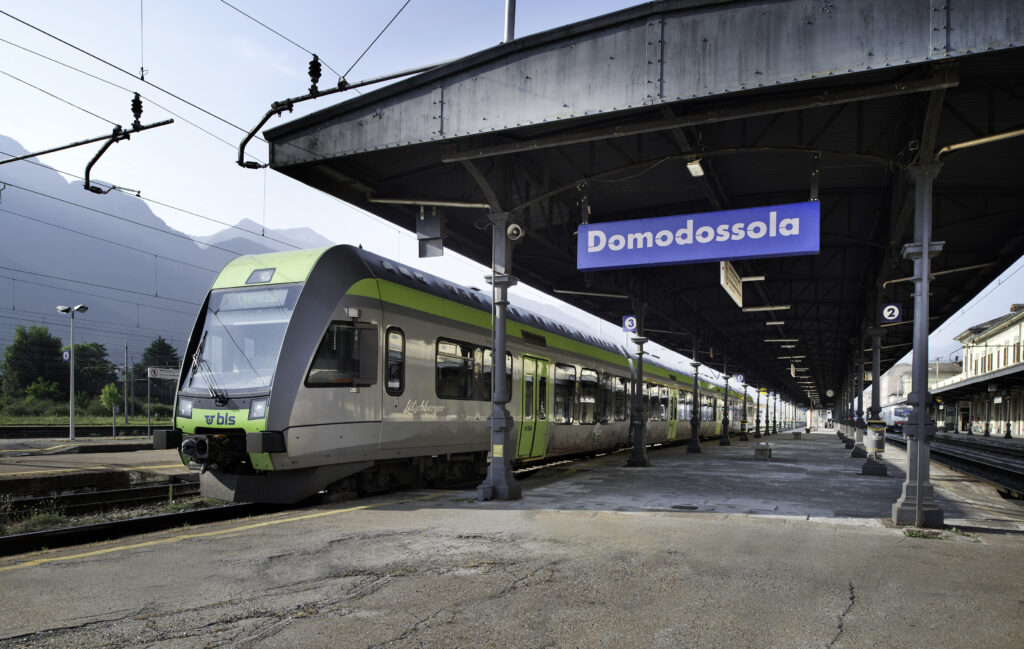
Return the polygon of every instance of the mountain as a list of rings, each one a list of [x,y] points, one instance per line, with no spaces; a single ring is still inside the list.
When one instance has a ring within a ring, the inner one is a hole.
[[[83,191],[80,179],[70,180],[34,159],[0,166],[0,210],[0,350],[11,342],[16,325],[44,324],[67,344],[69,340],[69,318],[56,312],[56,305],[86,304],[90,310],[75,316],[75,342],[103,342],[115,363],[122,363],[125,343],[136,360],[153,339],[162,336],[182,353],[200,304],[219,270],[236,255],[332,245],[308,228],[263,231],[260,225],[248,219],[209,236],[195,237],[170,227],[140,198],[115,191],[102,196]],[[28,153],[14,139],[0,135],[0,158]]]
[[[249,244],[267,248],[267,250],[282,250],[290,247],[279,242],[283,241],[302,248],[318,248],[334,245],[331,241],[318,234],[310,228],[294,228],[264,231],[264,227],[250,219],[243,219],[236,224],[234,228],[223,230],[209,236],[196,238],[204,243],[215,244],[234,249],[244,246],[238,241],[243,240]]]

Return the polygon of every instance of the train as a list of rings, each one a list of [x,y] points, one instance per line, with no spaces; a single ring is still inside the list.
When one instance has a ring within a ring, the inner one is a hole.
[[[489,459],[492,364],[492,296],[346,244],[325,248],[242,256],[229,261],[213,282],[191,332],[177,386],[172,429],[155,436],[155,448],[177,448],[183,463],[199,472],[203,495],[230,501],[294,503],[318,494],[366,494],[406,485],[434,486],[484,477]],[[636,356],[624,347],[512,305],[507,310],[506,383],[511,391],[508,407],[514,419],[513,467],[523,467],[558,458],[595,454],[630,446],[630,415]],[[692,370],[661,361],[644,358],[642,392],[648,444],[670,444],[689,439],[694,397]],[[737,431],[744,416],[743,392],[729,388],[729,431],[723,431],[725,386],[700,378],[700,436],[707,440]],[[747,399],[747,414],[753,421],[753,400]]]

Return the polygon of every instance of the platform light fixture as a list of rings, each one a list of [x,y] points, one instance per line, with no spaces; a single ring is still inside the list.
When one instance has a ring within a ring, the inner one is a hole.
[[[785,323],[785,321],[766,321],[765,325],[768,326],[783,326]]]
[[[745,307],[742,308],[742,312],[761,312],[783,310],[789,310],[791,307],[791,305],[769,305],[767,306]]]
[[[768,343],[794,343],[799,342],[799,338],[767,338],[762,341]]]
[[[785,345],[780,345],[780,348],[785,349],[794,349],[796,346],[793,344],[783,344]]]
[[[61,305],[56,307],[57,311],[71,316],[69,357],[70,365],[69,369],[70,375],[69,400],[70,404],[69,409],[69,440],[75,440],[75,392],[74,385],[75,363],[74,332],[74,318],[75,312],[85,312],[89,309],[85,304],[80,304],[73,307],[65,306]]]
[[[687,169],[692,177],[700,177],[704,176],[704,171],[701,165],[701,160],[699,157],[687,163]]]

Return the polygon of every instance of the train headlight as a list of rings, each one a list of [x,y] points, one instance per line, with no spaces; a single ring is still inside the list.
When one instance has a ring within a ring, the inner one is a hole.
[[[267,405],[267,399],[253,399],[250,404],[248,419],[250,420],[263,419],[266,417]]]
[[[179,398],[176,411],[177,416],[186,419],[192,419],[193,400],[186,398]]]

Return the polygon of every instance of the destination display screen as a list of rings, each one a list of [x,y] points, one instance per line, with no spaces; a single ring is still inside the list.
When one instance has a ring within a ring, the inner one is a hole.
[[[210,300],[210,308],[216,311],[229,311],[268,308],[284,308],[289,309],[293,306],[300,286],[292,285],[239,290],[217,291],[212,294]]]

